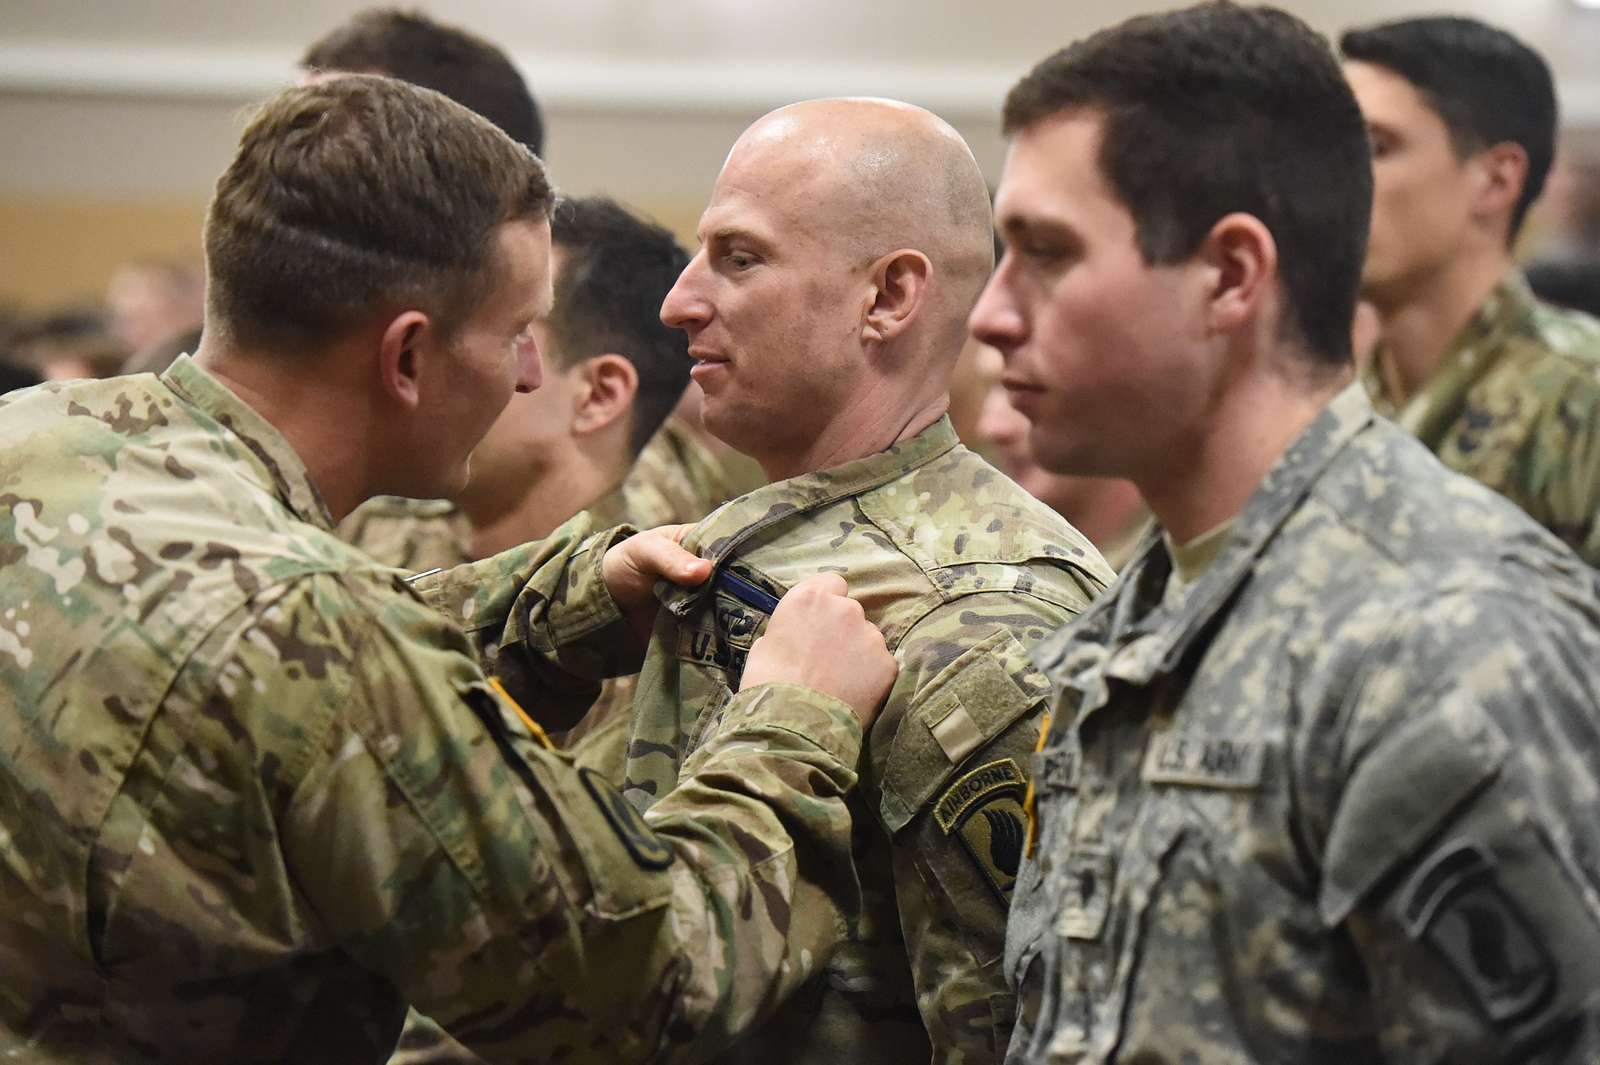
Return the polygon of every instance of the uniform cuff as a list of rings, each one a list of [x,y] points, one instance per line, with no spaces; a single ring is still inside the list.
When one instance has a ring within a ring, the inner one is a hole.
[[[748,736],[754,739],[764,730],[778,729],[792,734],[821,749],[847,766],[856,766],[864,739],[860,721],[849,705],[834,697],[802,685],[786,683],[768,683],[737,693],[723,712],[714,733],[706,739],[722,742]]]

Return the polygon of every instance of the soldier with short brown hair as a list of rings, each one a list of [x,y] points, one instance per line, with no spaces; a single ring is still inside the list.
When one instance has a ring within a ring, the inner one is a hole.
[[[654,581],[703,582],[709,570],[665,535],[572,524],[517,556],[502,593],[517,596],[526,711],[472,657],[472,644],[402,578],[333,536],[332,523],[373,492],[441,494],[465,483],[472,450],[513,391],[537,387],[540,359],[529,326],[550,310],[549,189],[541,163],[490,124],[435,93],[382,77],[347,77],[285,92],[262,107],[220,183],[206,224],[210,295],[201,349],[160,374],[37,387],[0,398],[0,970],[0,1058],[84,1062],[382,1062],[413,1002],[483,1057],[606,1062],[703,1058],[784,997],[828,939],[787,920],[802,885],[847,895],[850,822],[842,794],[853,785],[862,729],[893,680],[895,665],[838,576],[821,575],[783,602],[695,776],[644,818],[607,781],[553,753],[534,715],[581,711],[603,677],[635,669],[655,610]]]

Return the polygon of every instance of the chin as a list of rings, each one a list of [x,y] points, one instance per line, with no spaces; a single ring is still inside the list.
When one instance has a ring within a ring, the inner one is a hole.
[[[708,396],[704,399],[701,415],[701,423],[706,432],[721,442],[742,452],[747,452],[748,441],[746,438],[748,430],[745,420],[731,414],[724,404],[715,402]]]

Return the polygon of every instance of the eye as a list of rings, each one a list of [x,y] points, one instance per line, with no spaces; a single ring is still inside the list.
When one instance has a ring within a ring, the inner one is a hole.
[[[735,270],[743,271],[756,264],[756,258],[748,253],[741,251],[734,251],[729,253],[724,257],[724,261]]]
[[[1036,265],[1049,266],[1061,263],[1070,256],[1070,248],[1063,244],[1047,240],[1023,240],[1012,245],[1017,254]]]

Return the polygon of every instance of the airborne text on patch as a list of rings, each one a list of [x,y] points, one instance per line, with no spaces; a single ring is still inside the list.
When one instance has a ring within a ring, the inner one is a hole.
[[[949,787],[939,801],[935,811],[936,820],[948,835],[962,815],[981,799],[997,790],[1024,786],[1027,781],[1013,759],[1004,759],[983,765],[962,776]]]
[[[982,765],[960,777],[946,789],[933,810],[935,819],[945,833],[958,839],[1002,906],[1008,906],[1023,855],[1026,833],[1026,816],[1022,803],[1026,779],[1013,759],[1003,759]]]

